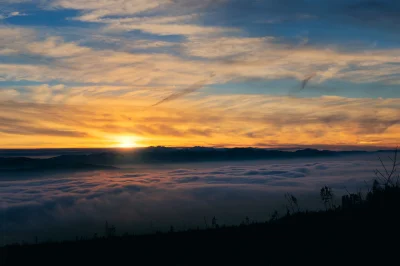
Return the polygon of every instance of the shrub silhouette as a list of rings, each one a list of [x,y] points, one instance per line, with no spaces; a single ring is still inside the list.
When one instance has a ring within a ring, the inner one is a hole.
[[[300,208],[299,207],[297,198],[293,195],[289,193],[287,193],[286,192],[285,197],[289,205],[288,207],[287,205],[287,211],[289,215],[290,213],[290,209],[292,212],[292,214],[296,212],[300,212]]]
[[[106,238],[110,238],[116,236],[116,229],[114,225],[109,226],[108,223],[108,221],[106,221],[105,226],[105,236]]]
[[[334,208],[333,199],[334,195],[332,190],[330,187],[326,186],[325,186],[321,188],[320,193],[321,200],[322,200],[325,206],[326,210]]]

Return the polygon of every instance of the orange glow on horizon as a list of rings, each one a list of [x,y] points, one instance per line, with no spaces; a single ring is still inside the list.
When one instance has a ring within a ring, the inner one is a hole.
[[[116,139],[117,145],[117,147],[122,148],[132,148],[139,147],[138,142],[137,144],[137,139],[136,137],[128,136],[122,136],[124,137],[119,137]]]
[[[400,100],[396,99],[385,100],[373,99],[350,99],[334,97],[306,98],[290,98],[258,95],[237,97],[229,96],[213,96],[196,106],[193,101],[175,103],[168,107],[140,109],[136,108],[144,98],[137,97],[128,104],[124,99],[107,104],[96,100],[85,105],[64,104],[62,109],[54,105],[30,104],[15,102],[1,102],[0,113],[4,114],[10,119],[24,122],[2,125],[5,131],[0,133],[0,149],[77,148],[130,148],[154,146],[177,147],[191,147],[195,146],[212,147],[236,147],[283,148],[296,146],[309,147],[328,147],[340,149],[349,146],[359,149],[377,147],[394,148],[398,145],[400,124],[393,124],[392,117],[398,117],[399,113]],[[333,120],[334,114],[338,113],[337,106],[342,110],[343,115]],[[366,117],[365,112],[368,107],[371,114]],[[309,112],[310,106],[319,112]],[[227,112],[227,106],[235,106]],[[28,106],[31,112],[24,111]]]

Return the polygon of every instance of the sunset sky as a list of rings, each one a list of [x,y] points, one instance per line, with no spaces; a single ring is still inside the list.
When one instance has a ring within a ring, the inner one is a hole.
[[[116,147],[162,145],[166,146],[271,147],[305,146],[310,147],[396,147],[400,139],[400,1],[320,0],[7,0],[0,0],[0,148]],[[171,100],[161,101],[172,95]]]

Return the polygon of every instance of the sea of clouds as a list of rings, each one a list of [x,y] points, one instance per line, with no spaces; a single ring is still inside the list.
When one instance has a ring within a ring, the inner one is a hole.
[[[254,221],[267,221],[275,209],[283,215],[286,211],[286,201],[284,195],[287,192],[294,194],[299,200],[299,204],[302,209],[319,209],[324,207],[319,198],[319,189],[326,184],[334,189],[336,202],[340,204],[340,196],[347,192],[366,191],[374,177],[374,169],[381,167],[376,154],[357,156],[349,156],[333,158],[249,161],[129,166],[116,170],[82,172],[44,173],[38,174],[28,173],[16,175],[0,174],[0,244],[20,241],[33,242],[36,235],[40,241],[51,240],[74,239],[78,236],[91,237],[96,233],[100,236],[104,234],[105,221],[116,226],[117,234],[130,233],[144,233],[168,230],[172,224],[176,230],[203,227],[215,216],[219,224],[239,224],[247,216]]]

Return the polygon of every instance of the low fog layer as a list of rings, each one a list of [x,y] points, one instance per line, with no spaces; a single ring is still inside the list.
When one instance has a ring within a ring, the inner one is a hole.
[[[330,185],[334,190],[337,202],[340,203],[340,196],[347,191],[366,190],[374,177],[373,170],[380,167],[376,154],[345,156],[347,157],[228,162],[143,165],[139,165],[113,170],[101,170],[71,173],[36,174],[28,173],[21,175],[2,175],[0,182],[1,206],[0,204],[1,244],[19,241],[33,242],[36,235],[40,241],[50,240],[74,239],[78,236],[92,237],[96,233],[100,236],[104,234],[105,221],[116,226],[117,234],[130,233],[144,233],[168,230],[172,224],[176,230],[191,228],[205,227],[204,217],[210,222],[215,215],[219,224],[238,224],[247,216],[252,220],[267,220],[275,209],[284,215],[286,202],[284,196],[286,192],[293,193],[299,200],[300,207],[311,209],[324,208],[319,198],[319,189],[324,185]],[[387,158],[386,154],[382,153],[382,157]]]

